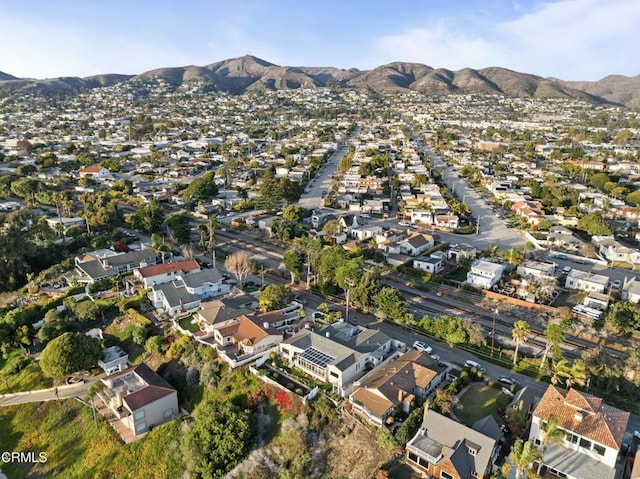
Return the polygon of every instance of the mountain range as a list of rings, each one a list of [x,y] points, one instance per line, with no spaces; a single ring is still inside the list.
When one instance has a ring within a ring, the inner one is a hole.
[[[547,78],[498,67],[478,69],[466,68],[456,71],[432,67],[418,63],[394,62],[370,70],[342,69],[331,67],[292,67],[276,65],[250,55],[221,61],[204,66],[191,66],[154,69],[138,75],[103,74],[83,78],[75,77],[62,77],[42,80],[20,79],[0,71],[0,96],[23,91],[34,91],[44,94],[74,93],[82,89],[108,86],[121,82],[145,79],[162,79],[173,86],[178,86],[187,81],[196,80],[209,84],[211,89],[236,94],[255,91],[323,87],[369,89],[378,92],[391,92],[414,91],[439,95],[472,93],[497,94],[513,97],[532,98],[570,98],[640,109],[640,75],[633,77],[611,75],[595,82],[579,81],[565,81],[554,78]]]

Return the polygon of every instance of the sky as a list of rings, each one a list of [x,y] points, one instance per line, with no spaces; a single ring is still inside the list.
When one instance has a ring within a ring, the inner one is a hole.
[[[0,45],[0,71],[19,77],[32,78],[50,78],[62,76],[86,76],[109,73],[138,74],[156,68],[208,64],[249,54],[278,65],[295,66],[329,66],[366,70],[395,61],[414,62],[455,71],[467,67],[478,69],[493,66],[559,79],[594,81],[611,74],[635,76],[640,74],[640,0],[238,0],[234,1],[194,0],[83,0],[0,0],[0,15],[3,41]]]

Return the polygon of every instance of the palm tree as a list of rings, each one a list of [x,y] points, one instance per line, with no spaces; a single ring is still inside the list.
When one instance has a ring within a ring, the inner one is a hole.
[[[102,381],[99,380],[92,383],[87,390],[85,398],[91,402],[93,416],[94,422],[97,428],[96,409],[94,401],[95,396],[100,394],[104,390],[105,386]]]
[[[550,374],[550,382],[556,387],[561,381],[563,377],[565,380],[571,376],[571,370],[568,359],[563,358],[557,361],[553,361],[549,372]]]
[[[586,365],[583,360],[578,359],[574,362],[569,370],[569,376],[566,381],[566,385],[569,389],[576,384],[581,386],[585,385],[587,378]]]
[[[535,461],[541,460],[542,452],[533,445],[532,441],[528,441],[524,442],[521,438],[515,442],[509,455],[509,459],[516,467],[515,479],[519,479],[522,477],[529,477],[533,476],[533,471],[527,471]]]
[[[541,456],[538,465],[537,474],[540,475],[541,470],[544,460],[544,455],[549,444],[557,444],[561,442],[564,436],[564,434],[558,426],[558,419],[552,414],[548,419],[540,424],[540,430],[542,438],[541,443]]]
[[[493,260],[498,256],[499,248],[497,245],[491,245],[487,250],[487,254],[488,254],[491,260]]]
[[[560,346],[564,340],[564,329],[560,323],[550,323],[544,331],[546,338],[546,347],[540,365],[540,369],[546,366],[547,358],[549,352],[552,352],[553,357],[556,358],[561,357],[562,351]]]
[[[508,262],[514,266],[518,266],[522,264],[524,260],[524,252],[517,248],[511,248],[505,252],[503,256]]]
[[[512,337],[515,342],[515,349],[513,362],[514,366],[517,362],[519,346],[527,340],[529,335],[530,331],[528,324],[523,320],[515,321],[512,331]]]

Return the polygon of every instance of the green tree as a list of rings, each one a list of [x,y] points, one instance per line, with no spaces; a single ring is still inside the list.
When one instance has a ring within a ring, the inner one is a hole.
[[[361,279],[356,282],[355,286],[351,289],[350,296],[350,301],[354,304],[356,308],[364,312],[371,313],[375,304],[373,299],[380,290],[381,286],[379,270],[370,270],[364,272]]]
[[[563,431],[559,427],[558,418],[552,414],[546,421],[542,421],[539,428],[542,437],[541,442],[542,450],[541,448],[540,460],[538,464],[537,474],[540,475],[543,463],[544,455],[547,449],[550,444],[560,444],[564,437]]]
[[[330,292],[336,292],[337,285],[336,272],[340,266],[346,263],[350,259],[350,255],[345,249],[340,246],[331,246],[322,250],[319,263],[318,276],[320,286],[323,291]]]
[[[550,372],[550,381],[554,386],[565,380],[571,376],[571,366],[568,360],[564,358],[558,360],[554,360],[551,365]]]
[[[294,294],[290,288],[284,285],[279,285],[273,284],[268,286],[258,294],[258,301],[261,312],[266,312],[283,308],[292,302],[294,298]]]
[[[50,341],[45,348],[41,355],[40,366],[44,374],[50,377],[63,377],[75,372],[87,369],[97,364],[101,354],[101,350],[100,341],[80,333],[67,332]]]
[[[531,440],[525,442],[521,439],[518,439],[514,444],[508,458],[515,466],[516,470],[515,479],[519,479],[524,476],[527,477],[533,477],[535,472],[530,470],[533,463],[541,459],[541,451],[535,447]]]
[[[562,357],[562,352],[561,345],[564,341],[564,327],[559,323],[549,323],[544,332],[546,340],[546,344],[543,356],[540,365],[540,369],[546,367],[547,358],[550,351],[555,360]]]
[[[197,202],[202,202],[210,200],[218,194],[218,188],[214,180],[216,175],[212,172],[206,172],[203,176],[192,181],[182,192],[182,199],[186,202],[192,201]]]
[[[298,206],[292,205],[288,205],[283,209],[282,219],[290,223],[301,223],[307,212],[305,208]]]
[[[527,341],[530,331],[528,324],[524,320],[520,320],[515,322],[512,331],[512,337],[515,343],[515,350],[514,355],[513,362],[514,366],[517,362],[518,353],[520,345]]]
[[[274,212],[279,210],[282,204],[283,198],[280,183],[276,177],[275,179],[275,174],[272,168],[267,168],[260,178],[258,190],[258,206],[268,212]]]
[[[608,226],[604,220],[603,213],[602,211],[595,211],[590,213],[589,213],[580,219],[577,224],[577,228],[586,232],[590,235],[612,235],[612,229]]]
[[[405,323],[408,317],[408,313],[404,306],[405,302],[403,298],[396,288],[384,287],[374,296],[373,300],[379,312],[388,318],[401,323]]]
[[[164,221],[164,213],[162,207],[158,201],[152,200],[147,206],[138,210],[127,218],[127,222],[135,229],[143,231],[148,234],[157,233]]]
[[[190,474],[195,478],[203,479],[224,477],[232,468],[246,456],[252,444],[251,418],[249,411],[239,410],[229,404],[223,404],[211,401],[203,401],[195,408],[194,415],[195,419],[191,428],[181,439],[181,449],[184,461]]]
[[[610,178],[608,174],[604,173],[597,173],[592,175],[590,179],[590,184],[595,187],[601,191],[605,192],[605,185],[610,182]]]
[[[289,272],[291,276],[291,285],[294,284],[296,280],[300,278],[304,264],[304,258],[294,247],[290,247],[284,252],[283,257],[283,262],[285,266]]]
[[[625,334],[630,334],[639,328],[640,328],[640,305],[635,304],[625,301],[622,301],[612,304],[605,316],[605,322],[611,325],[619,332]]]
[[[190,239],[192,215],[188,213],[180,213],[171,216],[166,219],[165,222],[172,236],[178,244],[183,245],[189,244]]]

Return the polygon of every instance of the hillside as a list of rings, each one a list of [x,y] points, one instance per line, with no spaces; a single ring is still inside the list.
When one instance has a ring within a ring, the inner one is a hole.
[[[83,88],[95,88],[132,80],[162,79],[175,88],[188,81],[198,81],[207,83],[215,90],[238,94],[252,91],[331,87],[362,89],[369,89],[379,92],[391,92],[414,91],[438,95],[471,93],[490,94],[529,98],[562,98],[579,99],[599,103],[611,103],[640,109],[640,75],[632,78],[616,75],[609,76],[595,82],[571,82],[524,73],[498,67],[478,69],[465,68],[455,71],[410,62],[394,62],[364,71],[353,69],[345,70],[332,67],[297,67],[276,65],[251,55],[247,55],[200,66],[158,68],[134,76],[113,74],[99,75],[83,78],[69,77],[41,80],[22,80],[0,71],[0,94],[11,94],[15,92],[34,91],[45,94],[75,93]]]

